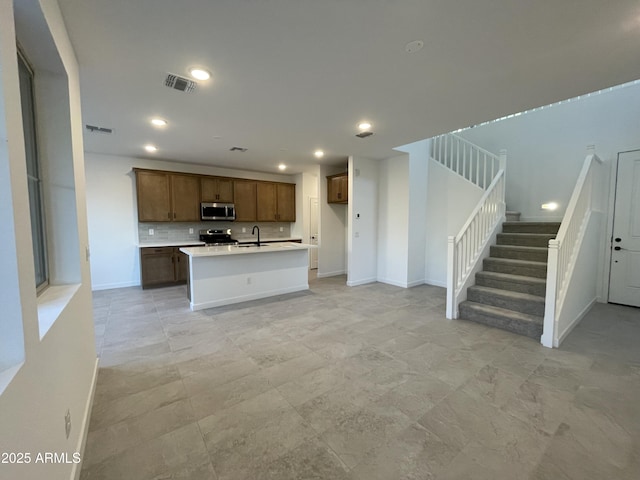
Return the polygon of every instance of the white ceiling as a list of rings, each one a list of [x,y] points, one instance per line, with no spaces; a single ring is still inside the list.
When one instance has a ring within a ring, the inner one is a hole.
[[[351,155],[380,159],[395,155],[394,147],[501,116],[640,78],[640,2],[634,0],[127,0],[58,0],[79,62],[84,123],[113,128],[113,135],[85,134],[85,149],[90,152],[181,161],[276,173],[280,161],[289,165],[287,173],[296,173],[316,163],[339,163]],[[163,86],[167,71],[188,77],[187,67],[204,64],[214,75],[189,95]],[[355,138],[358,122],[365,119],[372,122],[375,135],[367,139]],[[154,116],[166,117],[170,125],[162,130],[153,129],[148,120]],[[413,55],[405,52],[406,43],[423,39],[425,47]],[[159,151],[150,155],[141,148],[147,143],[157,144]],[[326,157],[319,162],[312,154],[318,148],[325,150]],[[231,146],[247,147],[247,153],[230,153]]]

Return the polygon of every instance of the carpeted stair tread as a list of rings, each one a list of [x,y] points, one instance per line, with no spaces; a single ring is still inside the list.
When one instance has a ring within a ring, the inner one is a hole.
[[[531,294],[512,291],[484,286],[475,285],[470,287],[467,292],[467,299],[473,302],[484,304],[532,315],[544,316],[545,300],[543,297]]]
[[[506,221],[502,223],[504,224],[502,225],[552,225],[556,227],[556,228],[560,228],[561,222],[548,222],[526,221],[517,221],[509,222],[511,221]]]
[[[518,275],[522,275],[541,278],[546,278],[547,263],[534,261],[506,258],[490,257],[483,260],[483,271],[493,271],[510,274]]]
[[[476,285],[487,286],[492,288],[496,288],[524,293],[532,294],[537,296],[544,297],[546,289],[546,279],[520,275],[516,275],[497,272],[481,271],[476,274]]]
[[[497,244],[500,245],[525,246],[542,247],[548,247],[548,242],[556,237],[556,234],[546,233],[541,234],[539,233],[497,233]]]
[[[490,247],[491,257],[504,258],[509,258],[545,262],[547,261],[548,249],[544,247],[521,246],[515,245],[493,245]]]
[[[527,314],[493,306],[481,304],[469,301],[465,301],[460,304],[460,318],[499,328],[519,334],[538,339],[542,333],[543,321],[543,317],[540,316]]]

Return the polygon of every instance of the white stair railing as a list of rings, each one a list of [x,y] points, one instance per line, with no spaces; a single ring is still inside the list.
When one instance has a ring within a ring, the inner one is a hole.
[[[594,201],[593,195],[595,172],[596,167],[603,162],[595,153],[595,147],[589,146],[587,155],[559,229],[556,239],[549,240],[544,323],[541,343],[548,347],[558,346],[558,319],[561,313],[566,295],[570,277],[574,267],[579,248]]]
[[[481,269],[483,259],[488,255],[490,246],[494,241],[499,228],[505,217],[506,157],[506,152],[502,150],[499,159],[499,169],[474,210],[460,231],[457,235],[448,237],[447,290],[446,317],[450,319],[458,318],[458,305],[466,299],[466,291],[475,274]]]
[[[496,177],[500,168],[500,157],[477,146],[463,138],[455,134],[445,134],[431,139],[431,157],[435,160],[480,188],[487,190],[490,184]]]

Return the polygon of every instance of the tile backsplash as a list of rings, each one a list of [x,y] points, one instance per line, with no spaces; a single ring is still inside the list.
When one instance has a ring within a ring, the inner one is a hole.
[[[291,227],[290,223],[232,222],[196,222],[192,223],[184,222],[175,223],[165,222],[160,223],[138,223],[138,235],[139,243],[174,241],[180,242],[189,241],[199,241],[199,230],[204,229],[231,229],[232,238],[240,241],[247,240],[252,240],[255,238],[251,233],[252,227],[257,224],[260,228],[260,232],[261,238],[289,238],[291,235]],[[149,235],[149,229],[154,229],[154,235]],[[193,229],[193,234],[188,233],[190,228]],[[246,232],[241,232],[244,227]]]

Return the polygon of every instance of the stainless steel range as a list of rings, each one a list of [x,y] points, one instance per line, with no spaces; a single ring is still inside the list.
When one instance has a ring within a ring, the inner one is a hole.
[[[232,238],[231,237],[231,229],[206,229],[199,231],[199,239],[207,244],[207,246],[212,246],[233,245],[238,244],[238,241]]]

